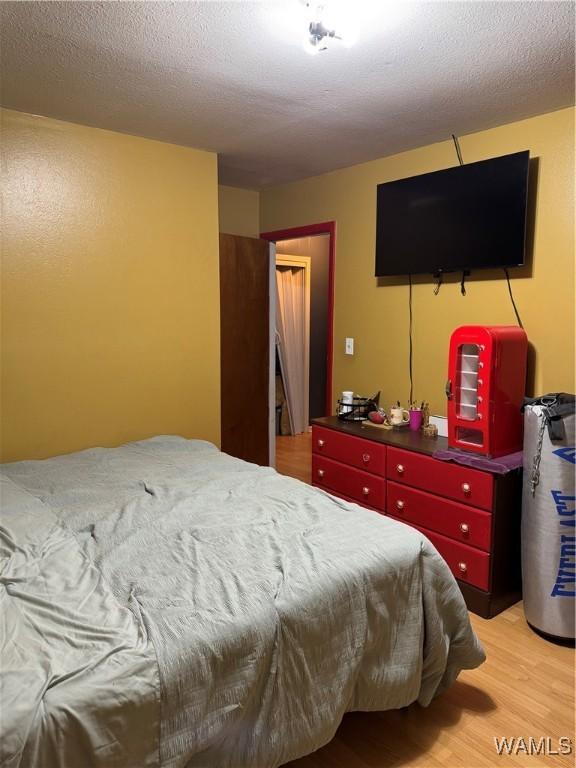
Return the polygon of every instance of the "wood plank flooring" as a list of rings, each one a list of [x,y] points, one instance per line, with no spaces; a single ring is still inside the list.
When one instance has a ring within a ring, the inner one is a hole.
[[[482,768],[486,766],[533,768],[549,767],[570,768],[575,765],[574,700],[574,650],[548,642],[534,633],[527,625],[520,602],[491,620],[485,620],[471,614],[472,624],[487,653],[487,662],[476,670],[463,672],[454,685],[427,708],[414,705],[402,710],[378,713],[349,713],[344,719],[332,741],[313,754],[290,763],[286,768],[398,768],[403,765],[421,768]],[[310,483],[311,434],[277,438],[277,470]],[[494,737],[534,739],[549,737],[541,746],[560,753],[559,737],[572,739],[572,754],[526,754],[521,747],[518,754],[497,754]]]
[[[311,433],[309,432],[294,436],[276,436],[276,468],[278,472],[297,478],[309,484],[311,483]]]

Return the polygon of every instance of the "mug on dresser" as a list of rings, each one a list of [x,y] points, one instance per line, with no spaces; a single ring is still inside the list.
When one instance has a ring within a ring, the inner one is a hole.
[[[350,413],[353,409],[354,391],[343,391],[340,401],[341,405],[340,414]]]
[[[410,413],[410,422],[409,426],[412,431],[417,431],[421,429],[423,422],[423,410],[420,408],[410,408],[409,415]]]
[[[390,421],[392,425],[398,425],[404,423],[408,423],[410,419],[409,411],[401,407],[395,407],[390,407]]]

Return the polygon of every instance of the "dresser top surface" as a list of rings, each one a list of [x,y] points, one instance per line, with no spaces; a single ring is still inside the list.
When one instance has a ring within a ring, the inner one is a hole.
[[[400,429],[380,429],[370,426],[362,426],[363,422],[346,422],[335,416],[312,419],[312,425],[336,430],[336,431],[370,440],[390,446],[412,451],[431,456],[435,451],[448,449],[448,440],[443,437],[429,438],[424,436],[419,432],[412,431],[408,427]]]

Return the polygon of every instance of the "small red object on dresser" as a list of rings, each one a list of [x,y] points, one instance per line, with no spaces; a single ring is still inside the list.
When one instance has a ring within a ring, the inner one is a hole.
[[[448,442],[449,447],[480,454],[494,458],[521,451],[523,442],[523,417],[521,409],[525,392],[527,352],[527,336],[522,328],[514,326],[462,326],[454,331],[450,341],[447,389]]]

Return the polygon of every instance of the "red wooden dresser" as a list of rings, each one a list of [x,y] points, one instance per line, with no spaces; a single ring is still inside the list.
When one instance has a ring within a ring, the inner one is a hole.
[[[328,417],[313,420],[312,483],[332,493],[413,526],[426,535],[446,561],[456,578],[469,609],[488,619],[521,599],[520,533],[521,471],[498,475],[431,457],[435,451],[447,448],[446,438],[429,439],[409,430],[380,430]]]

